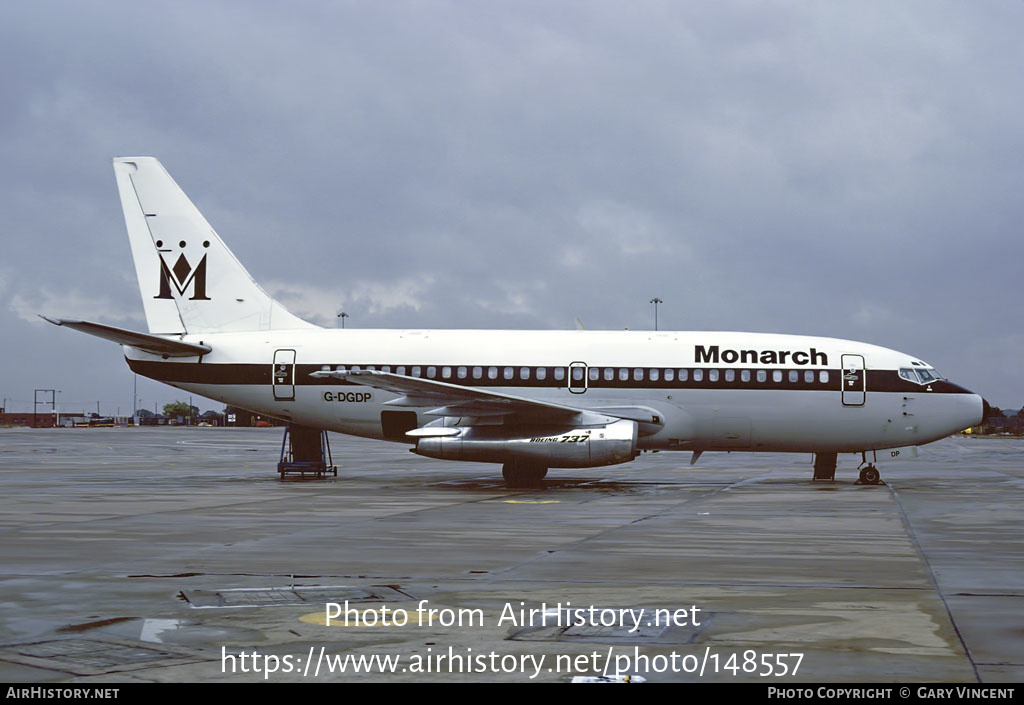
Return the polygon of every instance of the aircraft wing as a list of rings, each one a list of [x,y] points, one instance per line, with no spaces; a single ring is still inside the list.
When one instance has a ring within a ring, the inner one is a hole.
[[[39,316],[45,320],[59,326],[65,326],[85,333],[121,344],[137,348],[144,351],[169,357],[180,357],[201,356],[211,352],[212,348],[204,344],[194,344],[181,341],[91,322],[67,319],[51,319],[44,316]]]
[[[426,414],[438,416],[499,416],[519,414],[548,418],[568,418],[581,414],[582,409],[443,382],[374,370],[345,371],[345,370],[313,372],[311,376],[317,378],[331,377],[403,395],[386,403],[392,406],[437,406]]]
[[[572,420],[593,423],[622,418],[651,423],[660,423],[644,407],[588,408],[570,406],[428,379],[413,377],[375,370],[331,371],[327,370],[310,373],[315,378],[334,378],[403,395],[385,404],[393,406],[435,406],[426,415],[457,417],[462,416],[480,417],[516,415],[537,421]]]

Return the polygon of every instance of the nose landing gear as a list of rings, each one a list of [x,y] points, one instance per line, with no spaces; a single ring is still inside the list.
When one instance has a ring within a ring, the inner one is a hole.
[[[866,452],[862,452],[862,466],[859,473],[859,478],[856,484],[867,485],[879,485],[886,484],[881,480],[879,471],[873,464],[867,463]]]
[[[868,465],[860,470],[859,477],[857,484],[870,485],[879,485],[884,484],[880,478],[880,474],[877,468],[872,465]]]

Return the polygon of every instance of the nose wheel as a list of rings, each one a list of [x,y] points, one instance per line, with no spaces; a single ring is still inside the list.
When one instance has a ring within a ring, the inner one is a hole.
[[[875,466],[870,464],[860,470],[858,484],[869,485],[879,485],[884,484],[881,480],[879,471]]]

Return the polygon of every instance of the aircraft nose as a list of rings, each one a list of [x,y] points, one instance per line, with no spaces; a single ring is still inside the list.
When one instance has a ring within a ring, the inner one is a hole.
[[[993,408],[986,400],[982,398],[982,403],[983,407],[981,420],[979,425],[983,425],[991,417]]]
[[[944,379],[939,384],[938,390],[949,393],[954,401],[953,414],[950,421],[954,420],[959,430],[981,425],[990,417],[992,406],[977,393]]]
[[[989,416],[991,407],[980,395],[971,393],[967,395],[961,395],[961,402],[956,416],[957,420],[957,425],[963,429],[982,425]]]

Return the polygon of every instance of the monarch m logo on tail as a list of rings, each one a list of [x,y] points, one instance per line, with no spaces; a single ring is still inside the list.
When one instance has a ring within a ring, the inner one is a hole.
[[[163,249],[163,242],[159,240],[156,243],[160,259],[160,274],[159,293],[153,298],[162,299],[173,299],[171,288],[172,282],[175,289],[180,296],[184,296],[187,289],[192,285],[193,293],[189,300],[211,300],[206,294],[206,267],[207,257],[205,253],[194,269],[182,251],[172,268],[168,266],[163,253],[172,251],[168,249]],[[179,244],[182,250],[187,245],[183,239]],[[209,241],[203,241],[203,248],[209,248]]]

